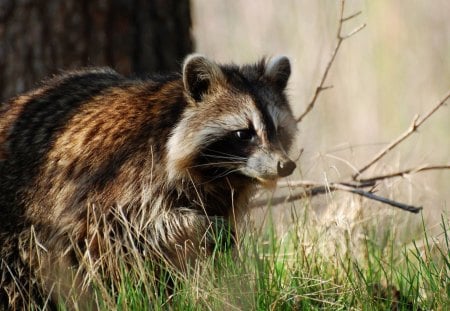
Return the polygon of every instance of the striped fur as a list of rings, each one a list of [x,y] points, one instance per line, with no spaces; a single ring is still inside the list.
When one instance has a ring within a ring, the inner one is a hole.
[[[258,183],[268,184],[291,173],[296,166],[287,156],[295,131],[295,123],[284,92],[290,73],[289,60],[284,57],[261,61],[254,65],[219,65],[200,55],[186,57],[181,73],[145,79],[128,79],[109,69],[90,69],[66,73],[44,82],[40,88],[4,103],[0,111],[0,253],[0,305],[25,306],[18,283],[24,288],[33,288],[32,297],[46,296],[61,276],[55,271],[78,265],[82,253],[88,253],[93,258],[99,258],[113,235],[120,242],[123,231],[131,226],[137,231],[137,242],[144,243],[152,250],[149,258],[166,260],[180,268],[186,260],[194,260],[202,250],[208,254],[216,246],[211,228],[223,227],[233,231]]]

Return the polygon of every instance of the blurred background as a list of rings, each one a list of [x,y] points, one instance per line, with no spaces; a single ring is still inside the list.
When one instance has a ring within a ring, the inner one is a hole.
[[[379,1],[356,1],[347,1],[344,17],[362,10],[360,15],[344,24],[344,35],[365,22],[367,27],[343,43],[326,84],[334,87],[321,93],[315,107],[299,126],[297,149],[291,153],[296,156],[301,147],[304,151],[299,161],[301,170],[291,180],[302,179],[324,182],[348,180],[352,173],[370,160],[374,155],[408,128],[416,114],[423,116],[450,90],[450,2],[446,0],[425,1],[413,0]],[[303,111],[311,99],[336,42],[340,1],[273,0],[243,1],[192,0],[193,35],[197,51],[222,62],[253,62],[264,55],[286,55],[291,59],[293,68],[288,92],[297,117]],[[372,176],[428,164],[450,164],[450,109],[447,104],[439,110],[414,134],[367,171],[363,176]],[[424,219],[431,231],[438,230],[442,212],[449,218],[450,202],[450,170],[417,173],[381,182],[377,189],[379,194],[401,202],[423,207]],[[356,222],[375,221],[375,228],[389,220],[396,225],[402,224],[403,235],[406,240],[413,238],[412,231],[421,224],[421,216],[413,215],[379,203],[360,199],[348,194],[333,194],[312,200],[311,207],[321,220],[332,222]],[[283,206],[274,208],[274,217],[282,229],[289,230],[291,210]],[[296,203],[293,207],[300,210],[304,203]]]
[[[292,60],[292,74],[288,92],[296,116],[305,109],[313,94],[336,42],[340,1],[274,0],[229,1],[209,0],[174,1],[72,0],[0,0],[0,99],[5,100],[36,85],[42,78],[65,69],[108,65],[127,75],[139,75],[177,69],[186,54],[195,50],[221,62],[254,62],[263,56],[283,54]],[[303,179],[321,182],[349,180],[352,173],[368,161],[381,149],[407,129],[416,114],[423,116],[450,90],[450,2],[446,0],[423,1],[419,0],[372,1],[366,0],[348,0],[345,9],[345,16],[361,11],[360,15],[344,24],[343,32],[347,33],[366,22],[367,27],[343,43],[326,84],[334,87],[322,92],[315,107],[299,126],[298,140],[292,153],[294,158],[303,149],[297,174],[290,179]],[[318,219],[335,223],[357,223],[376,220],[376,227],[388,220],[398,225],[404,223],[404,239],[410,239],[413,226],[419,226],[422,220],[420,216],[398,211],[391,207],[342,193],[331,193],[306,202],[295,202],[289,207],[274,207],[273,214],[280,228],[289,229],[287,223],[292,224],[292,210],[311,209]],[[426,165],[450,164],[450,110],[447,104],[438,111],[414,134],[363,175],[370,176]],[[450,192],[450,170],[425,172],[387,180],[378,186],[378,193],[398,201],[424,207],[423,217],[430,230],[437,228],[442,213],[449,218]]]

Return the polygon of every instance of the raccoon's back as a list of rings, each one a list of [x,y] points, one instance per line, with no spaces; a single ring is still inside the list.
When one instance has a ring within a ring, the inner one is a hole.
[[[17,97],[4,104],[0,111],[0,203],[0,210],[6,213],[21,214],[22,202],[30,199],[29,193],[26,198],[24,194],[32,188],[34,200],[52,199],[51,192],[71,182],[84,191],[96,192],[92,187],[102,187],[117,176],[124,166],[132,162],[134,166],[139,167],[150,143],[157,158],[163,148],[164,140],[183,107],[183,102],[179,93],[177,80],[172,77],[162,80],[129,80],[108,69],[96,69],[69,73],[43,83],[43,86],[27,94]],[[74,194],[80,198],[84,195],[77,189],[73,189]]]
[[[2,160],[7,160],[10,164],[24,162],[28,165],[35,160],[42,157],[51,145],[54,138],[70,118],[89,100],[106,89],[120,84],[124,79],[112,70],[106,69],[96,69],[89,71],[81,71],[68,73],[43,83],[42,87],[12,99],[1,107],[0,118],[0,155]]]

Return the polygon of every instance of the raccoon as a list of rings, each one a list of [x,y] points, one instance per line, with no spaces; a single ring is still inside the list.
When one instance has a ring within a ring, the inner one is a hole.
[[[100,258],[107,242],[124,243],[125,230],[132,224],[139,229],[135,243],[147,243],[153,253],[144,255],[155,260],[163,258],[178,268],[185,268],[185,263],[197,259],[200,253],[209,254],[218,245],[213,233],[219,227],[233,233],[258,185],[273,186],[277,179],[291,174],[297,165],[287,156],[296,132],[296,125],[285,91],[291,71],[288,57],[265,58],[255,64],[239,66],[218,64],[201,55],[193,54],[185,59],[180,73],[137,79],[126,78],[110,69],[89,69],[65,73],[46,81],[37,89],[6,102],[0,109],[0,299],[4,306],[25,305],[22,290],[32,288],[28,297],[46,297],[62,276],[56,271],[79,265],[81,254],[89,253],[90,258]]]

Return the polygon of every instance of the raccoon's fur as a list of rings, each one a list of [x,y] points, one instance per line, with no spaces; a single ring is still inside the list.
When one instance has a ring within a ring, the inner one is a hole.
[[[109,69],[91,69],[66,73],[43,83],[40,88],[4,103],[0,111],[0,302],[10,307],[27,305],[26,297],[47,297],[62,275],[56,271],[77,266],[83,253],[89,253],[89,258],[100,258],[105,242],[121,243],[121,235],[131,223],[140,229],[136,243],[147,243],[153,252],[148,258],[163,258],[177,267],[183,267],[185,261],[195,259],[201,250],[209,252],[216,246],[212,228],[234,228],[258,184],[272,184],[277,179],[291,174],[296,166],[287,156],[295,131],[295,121],[284,92],[290,73],[290,63],[286,57],[271,58],[252,65],[219,65],[200,55],[193,54],[185,59],[181,73],[144,79],[128,79]],[[114,230],[106,234],[99,234],[103,227],[108,223]]]

